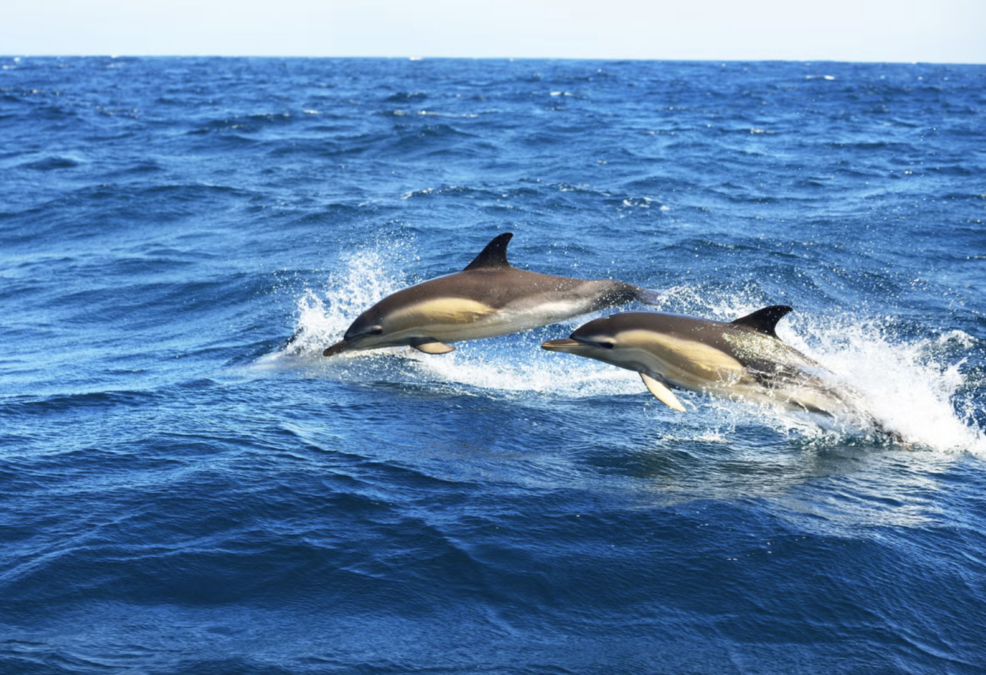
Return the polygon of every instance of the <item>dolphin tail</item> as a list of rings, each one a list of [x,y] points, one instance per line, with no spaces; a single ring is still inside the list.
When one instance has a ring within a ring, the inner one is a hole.
[[[656,292],[638,287],[634,287],[634,298],[641,303],[649,305],[661,305],[663,304],[661,296]]]

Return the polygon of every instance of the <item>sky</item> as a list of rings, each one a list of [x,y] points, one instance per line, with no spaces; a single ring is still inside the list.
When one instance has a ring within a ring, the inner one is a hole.
[[[19,0],[5,4],[0,21],[0,54],[12,56],[43,55],[189,55],[581,58],[612,59],[861,61],[986,63],[986,0],[310,0]]]

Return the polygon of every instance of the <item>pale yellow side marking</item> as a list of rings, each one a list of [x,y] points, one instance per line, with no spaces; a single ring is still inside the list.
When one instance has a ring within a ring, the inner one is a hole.
[[[740,378],[746,371],[739,361],[717,348],[695,341],[678,338],[645,330],[632,330],[619,333],[617,337],[619,347],[638,348],[653,355],[666,365],[701,378],[714,381],[731,374]]]
[[[427,301],[411,305],[388,316],[385,321],[388,332],[395,332],[412,328],[426,328],[432,326],[437,326],[475,323],[495,313],[495,309],[479,302],[458,298],[446,298]]]
[[[662,383],[642,371],[640,375],[644,383],[648,389],[656,398],[669,407],[680,412],[688,412],[669,388]]]

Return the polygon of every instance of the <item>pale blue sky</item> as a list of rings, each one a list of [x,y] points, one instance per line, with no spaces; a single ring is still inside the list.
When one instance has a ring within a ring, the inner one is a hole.
[[[986,63],[986,0],[543,0],[239,0],[230,3],[211,0],[24,0],[5,4],[0,21],[0,55],[65,55],[88,54],[137,55],[420,56],[602,58],[731,60],[754,59]]]

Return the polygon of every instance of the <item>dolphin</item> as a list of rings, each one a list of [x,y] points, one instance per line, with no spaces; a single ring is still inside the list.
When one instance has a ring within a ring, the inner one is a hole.
[[[554,323],[587,313],[627,303],[635,299],[653,305],[657,300],[650,291],[620,281],[606,280],[583,280],[542,274],[518,269],[510,265],[507,259],[507,246],[513,234],[508,232],[495,237],[472,262],[461,271],[424,282],[401,290],[385,298],[362,313],[349,327],[342,340],[324,350],[323,355],[330,356],[349,351],[401,346],[410,346],[427,354],[444,354],[456,349],[448,343],[486,338],[517,332]]]
[[[776,324],[793,309],[784,304],[764,308],[729,323],[667,313],[629,312],[596,319],[576,329],[569,338],[546,341],[541,345],[546,350],[573,354],[597,360],[638,372],[648,390],[665,405],[679,412],[687,412],[671,388],[702,392],[721,397],[779,404],[798,410],[863,420],[878,427],[872,417],[856,405],[850,392],[836,389],[826,382],[826,371],[817,363],[779,340],[775,332]]]

